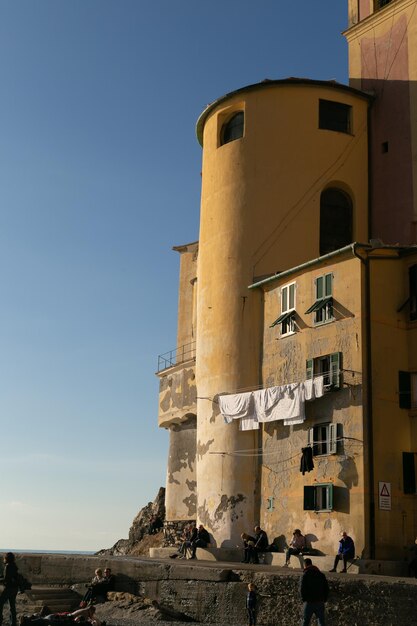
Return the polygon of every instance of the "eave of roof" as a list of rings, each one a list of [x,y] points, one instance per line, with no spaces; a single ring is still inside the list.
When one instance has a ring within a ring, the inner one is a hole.
[[[234,96],[240,94],[260,89],[270,88],[272,86],[286,86],[290,85],[299,86],[313,86],[334,88],[334,89],[351,93],[363,98],[369,101],[373,101],[373,96],[364,92],[333,80],[328,81],[303,78],[289,77],[289,78],[276,80],[266,79],[260,82],[243,87],[228,93],[220,97],[208,105],[201,114],[198,119],[196,125],[196,132],[197,138],[201,146],[203,146],[203,132],[205,121],[212,111],[220,104]]]

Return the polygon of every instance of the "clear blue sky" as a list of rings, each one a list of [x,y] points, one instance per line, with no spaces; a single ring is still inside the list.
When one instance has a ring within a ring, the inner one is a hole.
[[[153,498],[165,480],[168,433],[157,428],[157,355],[175,347],[178,257],[171,247],[198,239],[201,151],[195,136],[195,123],[205,105],[227,92],[258,81],[296,76],[347,81],[347,46],[340,33],[347,26],[347,0],[288,1],[273,0],[0,0],[0,285],[0,413],[1,431],[0,548],[99,550],[126,536],[137,510]]]

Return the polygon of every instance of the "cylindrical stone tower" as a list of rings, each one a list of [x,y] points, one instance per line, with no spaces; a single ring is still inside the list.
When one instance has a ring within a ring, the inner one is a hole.
[[[269,81],[241,89],[217,100],[204,111],[197,124],[197,132],[203,151],[201,215],[197,280],[197,340],[196,363],[197,402],[197,519],[210,530],[218,546],[235,545],[241,532],[251,530],[262,518],[262,503],[257,501],[258,487],[258,431],[239,432],[237,422],[226,425],[218,409],[216,394],[238,392],[261,385],[261,362],[262,320],[260,295],[247,289],[248,285],[264,276],[292,267],[320,255],[320,200],[323,189],[336,187],[349,195],[352,206],[352,227],[348,234],[351,240],[367,240],[367,97],[353,89],[334,83],[290,79],[281,81]],[[332,116],[334,112],[342,118],[335,122]]]

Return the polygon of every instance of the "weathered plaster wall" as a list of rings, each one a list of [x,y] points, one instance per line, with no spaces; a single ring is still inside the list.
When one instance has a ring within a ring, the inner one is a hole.
[[[170,439],[167,472],[167,493],[165,502],[166,510],[166,519],[170,521],[196,519],[197,494],[196,471],[196,415],[190,415],[186,421],[180,424],[174,424],[169,427]]]
[[[168,427],[172,424],[177,424],[188,419],[188,414],[196,414],[196,385],[194,365],[192,362],[173,367],[159,374],[160,381],[159,394],[159,409],[158,422],[160,427]]]
[[[390,558],[397,554],[401,554],[403,546],[412,544],[417,534],[417,496],[404,494],[403,481],[402,453],[417,451],[417,444],[415,422],[417,415],[416,410],[399,409],[398,371],[417,371],[417,324],[409,322],[408,306],[398,311],[409,295],[408,282],[408,266],[416,262],[417,256],[402,259],[384,260],[371,260],[372,300],[371,306],[372,324],[372,371],[375,474],[376,528],[377,558]],[[380,510],[379,505],[378,481],[391,482],[392,498],[391,510]]]
[[[284,426],[282,421],[264,425],[263,439],[262,478],[262,521],[271,538],[279,538],[279,544],[290,541],[294,528],[299,528],[307,535],[312,547],[326,554],[335,553],[342,530],[354,537],[359,555],[365,549],[364,494],[364,444],[362,394],[362,273],[361,262],[349,255],[330,263],[318,265],[311,269],[274,282],[265,294],[265,320],[263,370],[264,387],[306,380],[306,360],[342,351],[342,364],[345,386],[340,390],[327,393],[322,398],[306,403],[306,421],[300,426]],[[340,424],[343,440],[339,443],[338,454],[314,457],[315,469],[303,476],[300,472],[301,449],[308,444],[308,430],[318,424],[331,422]],[[304,313],[315,300],[315,277],[332,272],[335,321],[314,327],[313,315]],[[271,324],[280,314],[280,290],[282,286],[296,280],[296,304],[298,333],[280,338],[278,325],[270,329]],[[331,482],[334,486],[334,510],[327,512],[304,511],[304,486]],[[273,497],[273,509],[268,511],[267,502]]]

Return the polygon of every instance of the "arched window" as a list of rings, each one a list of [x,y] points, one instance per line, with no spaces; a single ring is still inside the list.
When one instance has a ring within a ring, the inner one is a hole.
[[[230,142],[240,138],[243,136],[244,126],[244,112],[240,111],[232,116],[228,121],[224,123],[221,130],[220,139],[220,146]]]
[[[320,202],[320,255],[323,255],[343,247],[352,242],[352,203],[350,198],[347,194],[340,190],[335,188],[329,188],[322,192]]]

